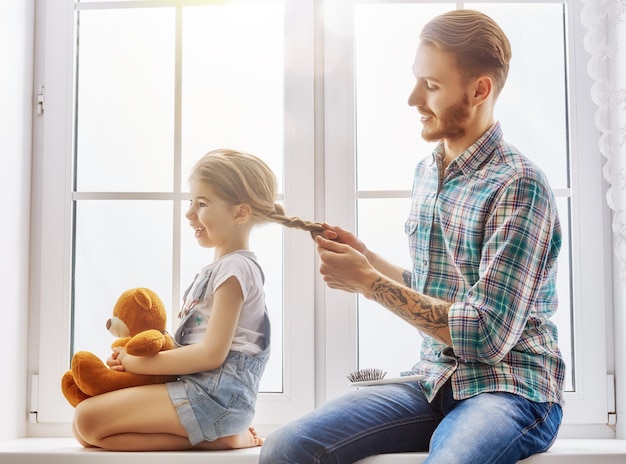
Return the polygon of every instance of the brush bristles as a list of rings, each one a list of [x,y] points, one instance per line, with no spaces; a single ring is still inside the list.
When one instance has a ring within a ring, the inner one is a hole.
[[[348,380],[353,383],[356,382],[366,381],[379,380],[383,379],[387,373],[381,369],[375,368],[369,368],[367,369],[361,369],[351,373],[347,376]]]

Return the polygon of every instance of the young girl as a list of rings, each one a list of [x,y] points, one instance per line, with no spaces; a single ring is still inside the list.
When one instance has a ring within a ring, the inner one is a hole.
[[[263,274],[248,243],[252,226],[273,221],[319,234],[323,229],[321,225],[286,216],[282,207],[276,203],[276,179],[269,167],[255,156],[228,150],[215,150],[202,157],[194,168],[190,177],[190,207],[186,214],[200,247],[214,248],[214,261],[199,272],[184,296],[180,325],[174,336],[180,347],[148,357],[132,356],[121,350],[113,354],[107,363],[114,369],[144,374],[167,374],[180,376],[177,382],[128,388],[96,396],[83,401],[76,407],[73,428],[75,436],[82,445],[115,450],[235,449],[261,445],[262,441],[251,426],[260,379],[269,356],[270,332],[263,291]]]

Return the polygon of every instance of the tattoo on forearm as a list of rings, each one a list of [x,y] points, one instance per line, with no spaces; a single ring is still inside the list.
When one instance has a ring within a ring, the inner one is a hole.
[[[413,325],[429,333],[435,333],[441,329],[447,328],[448,322],[448,315],[449,304],[445,302],[436,300],[427,296],[416,293],[408,288],[404,288],[380,278],[378,278],[372,285],[372,289],[373,299],[382,305]]]

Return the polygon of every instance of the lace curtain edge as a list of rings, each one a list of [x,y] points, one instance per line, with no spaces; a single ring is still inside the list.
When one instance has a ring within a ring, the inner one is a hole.
[[[588,74],[593,80],[591,91],[592,101],[598,106],[595,116],[595,123],[601,134],[599,141],[599,150],[606,160],[603,170],[604,177],[609,184],[606,196],[607,203],[613,214],[612,227],[615,238],[615,254],[618,260],[620,283],[626,287],[626,212],[624,206],[626,202],[626,86],[626,65],[626,49],[619,47],[626,42],[626,0],[581,0],[583,4],[581,12],[581,21],[587,31],[584,37],[584,47],[590,55],[587,68]]]

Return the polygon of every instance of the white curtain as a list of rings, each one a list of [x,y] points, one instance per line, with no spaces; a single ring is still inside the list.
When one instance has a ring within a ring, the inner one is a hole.
[[[592,99],[598,107],[595,116],[596,125],[601,132],[599,148],[606,161],[604,168],[604,177],[608,181],[607,202],[613,213],[613,230],[616,239],[615,252],[619,266],[621,286],[626,286],[626,0],[582,0],[584,6],[581,13],[581,20],[587,31],[584,41],[585,48],[591,55],[588,65],[588,73],[594,81],[591,91]]]

